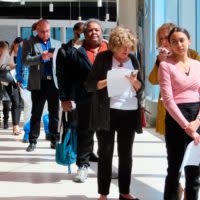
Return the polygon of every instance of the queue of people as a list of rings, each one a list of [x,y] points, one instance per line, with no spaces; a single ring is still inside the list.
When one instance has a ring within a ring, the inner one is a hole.
[[[29,143],[26,151],[31,152],[35,150],[40,132],[40,122],[45,103],[47,101],[49,117],[50,148],[55,149],[60,137],[58,131],[59,111],[60,107],[71,115],[70,120],[75,124],[77,132],[77,172],[73,180],[79,183],[83,183],[87,180],[90,161],[98,161],[98,167],[97,182],[98,186],[99,200],[107,200],[112,176],[112,163],[115,134],[117,134],[118,155],[119,159],[118,172],[119,200],[139,200],[136,196],[130,193],[130,189],[132,166],[132,155],[135,133],[142,133],[142,113],[141,104],[144,87],[144,81],[141,77],[141,67],[135,55],[137,48],[137,38],[129,28],[118,26],[111,31],[109,41],[103,40],[103,32],[100,20],[90,19],[84,23],[80,22],[74,25],[74,39],[66,44],[62,44],[50,37],[50,23],[44,19],[40,19],[34,26],[32,37],[19,46],[22,41],[18,38],[14,41],[12,50],[10,54],[6,42],[0,41],[0,65],[5,67],[10,71],[15,69],[16,60],[20,59],[21,63],[28,71],[28,76],[26,76],[27,88],[31,93],[32,108],[31,109]],[[178,192],[180,175],[179,171],[187,145],[193,140],[197,146],[200,142],[200,66],[198,53],[188,48],[192,41],[188,31],[171,23],[165,23],[158,30],[156,39],[159,52],[153,70],[149,77],[151,83],[160,85],[161,92],[158,105],[159,111],[157,117],[157,131],[165,135],[168,165],[163,200],[179,200]],[[19,126],[20,114],[22,107],[22,102],[20,94],[20,88],[23,82],[18,73],[17,80],[13,78],[7,85],[3,85],[12,103],[13,134],[20,134]],[[186,183],[185,192],[186,200],[198,200],[200,170],[198,166],[186,166],[185,171]],[[120,73],[127,86],[125,90],[114,95],[109,94],[110,80],[108,76],[110,72]],[[98,143],[98,159],[93,152],[94,134],[96,132]],[[17,54],[18,46],[20,50],[18,59]],[[17,66],[17,72],[21,72]]]

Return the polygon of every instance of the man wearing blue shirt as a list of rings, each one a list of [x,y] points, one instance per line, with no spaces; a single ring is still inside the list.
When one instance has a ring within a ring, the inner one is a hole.
[[[23,45],[23,52],[22,56],[23,64],[30,66],[30,70],[27,89],[31,91],[32,105],[32,112],[30,124],[29,145],[26,150],[26,151],[30,152],[35,150],[37,142],[37,138],[39,137],[40,127],[40,123],[43,110],[46,100],[48,104],[49,118],[49,132],[51,135],[51,148],[55,149],[56,143],[59,139],[59,134],[57,130],[58,126],[58,122],[59,100],[58,95],[57,82],[55,74],[55,67],[56,67],[53,63],[53,55],[61,45],[60,41],[53,40],[50,36],[50,23],[46,20],[42,19],[37,22],[37,31],[38,35],[31,40],[30,40],[28,45]],[[55,52],[52,50],[55,49]]]

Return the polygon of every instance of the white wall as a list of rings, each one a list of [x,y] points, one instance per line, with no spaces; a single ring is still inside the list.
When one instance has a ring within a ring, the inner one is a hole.
[[[119,25],[123,25],[128,27],[133,30],[132,31],[136,32],[137,21],[137,0],[118,0],[118,21]]]
[[[14,25],[10,26],[4,25],[0,25],[0,40],[8,41],[10,45],[11,45],[14,40],[18,35],[18,33],[17,26]]]
[[[166,21],[168,22],[172,22],[188,30],[190,34],[192,39],[192,43],[191,47],[194,49],[197,49],[197,37],[200,37],[196,35],[198,34],[196,31],[198,18],[197,17],[197,9],[199,10],[200,8],[197,8],[196,9],[196,2],[200,0],[167,0],[166,3]]]

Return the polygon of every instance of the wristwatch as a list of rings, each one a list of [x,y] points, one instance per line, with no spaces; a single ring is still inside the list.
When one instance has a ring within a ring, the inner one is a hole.
[[[200,116],[199,114],[196,118],[196,119],[200,120]]]

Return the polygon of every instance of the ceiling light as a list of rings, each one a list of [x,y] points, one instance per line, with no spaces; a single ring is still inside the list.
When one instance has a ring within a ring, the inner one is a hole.
[[[25,0],[21,0],[20,3],[21,5],[25,5]]]
[[[97,7],[102,7],[102,0],[97,0]]]
[[[111,18],[110,17],[109,13],[106,13],[106,16],[105,21],[107,21]]]
[[[110,18],[109,12],[107,11],[109,11],[108,8],[108,0],[106,2],[106,14],[105,21],[108,21]]]
[[[53,12],[54,10],[54,6],[52,2],[49,4],[49,12]]]
[[[79,1],[79,13],[78,20],[81,21],[82,20],[81,13],[81,9],[80,0]]]
[[[12,2],[12,3],[16,2],[20,2],[20,0],[0,0],[0,2]]]

